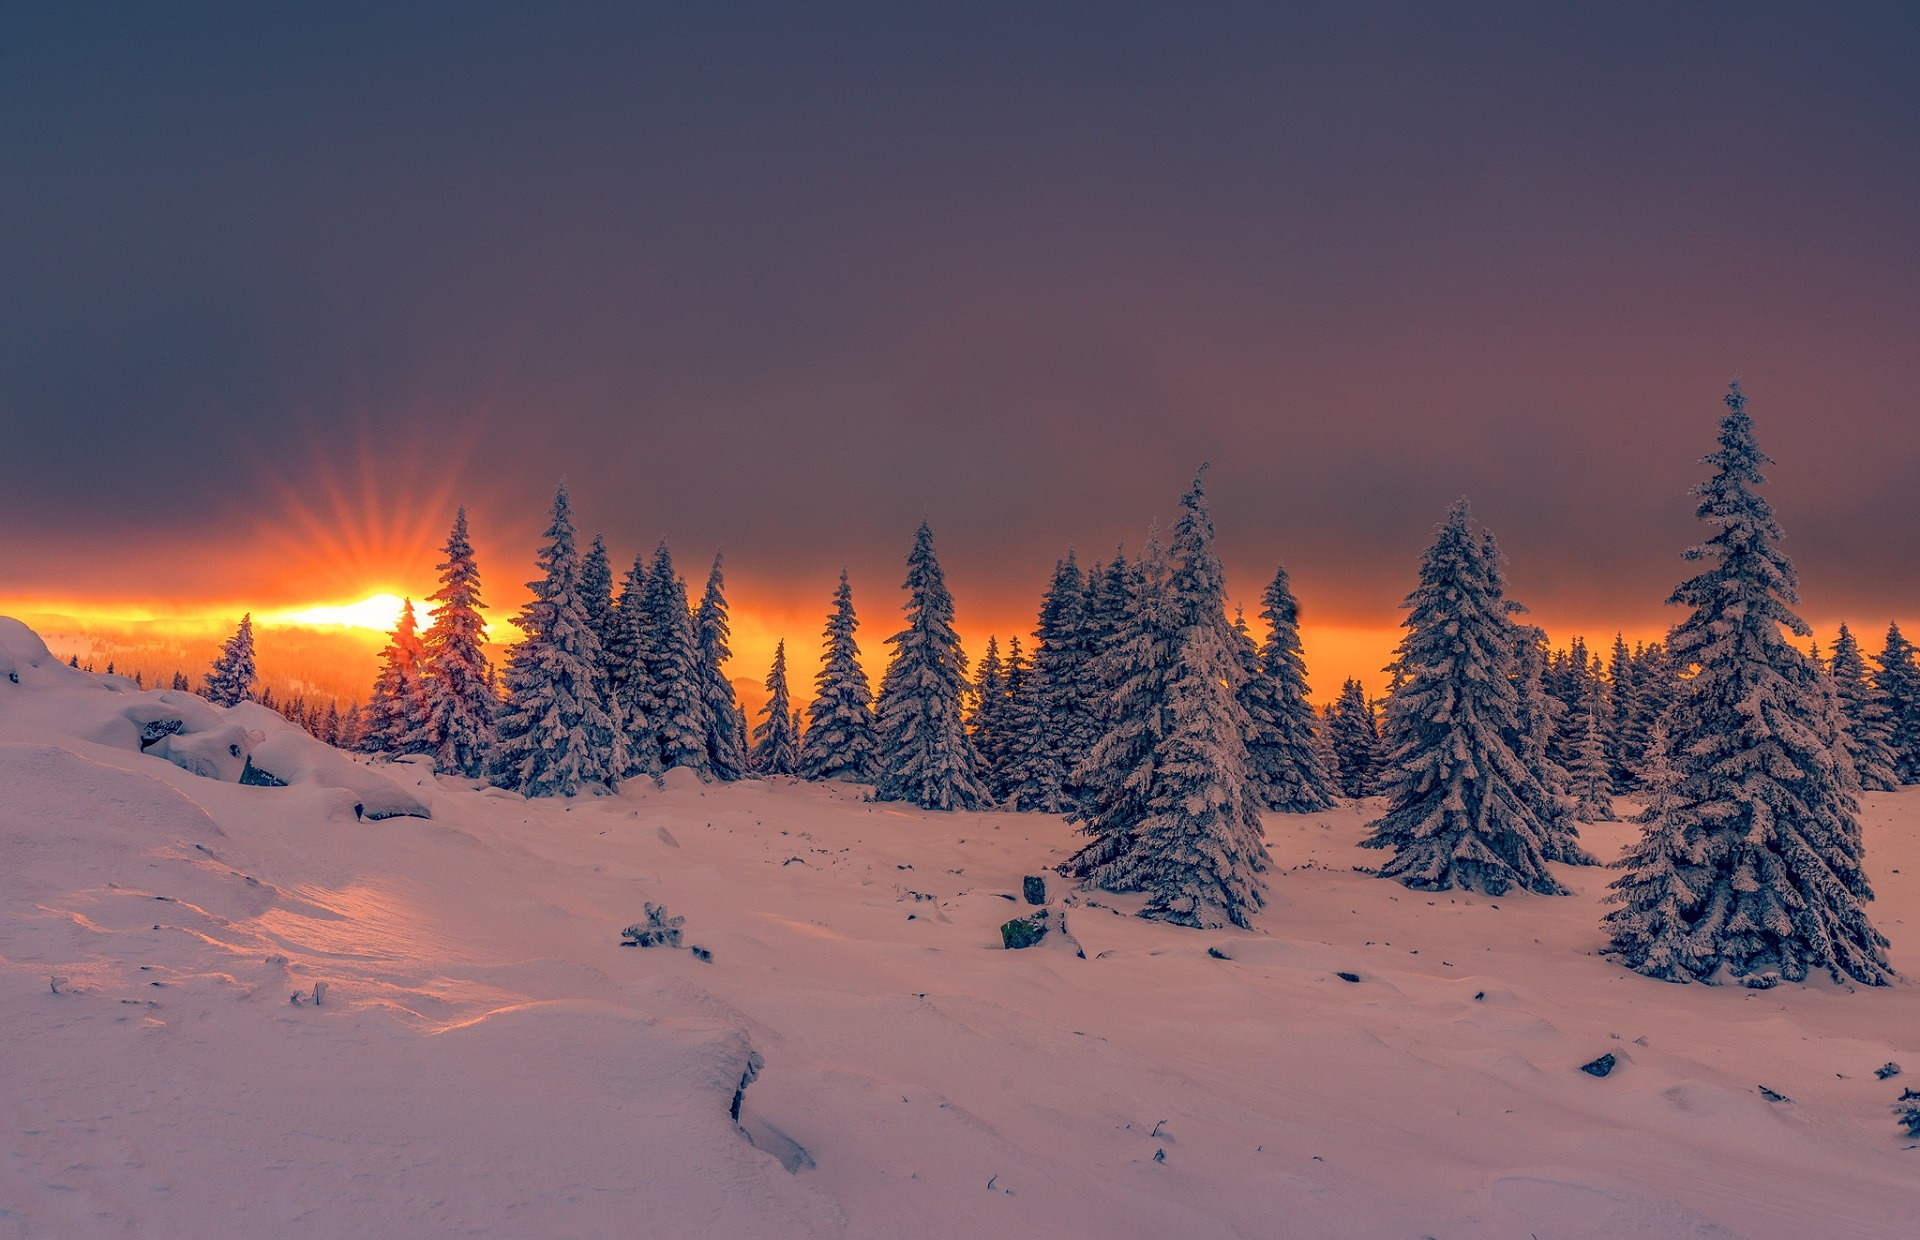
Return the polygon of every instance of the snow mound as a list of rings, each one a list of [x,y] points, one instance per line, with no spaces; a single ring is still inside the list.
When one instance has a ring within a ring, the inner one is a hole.
[[[431,816],[428,801],[392,778],[323,743],[273,711],[249,702],[225,709],[185,691],[139,689],[124,677],[95,675],[68,667],[50,654],[39,636],[16,620],[0,618],[0,719],[36,732],[147,754],[200,777],[227,783],[247,782],[266,786],[307,785],[344,792],[359,816],[369,819]]]

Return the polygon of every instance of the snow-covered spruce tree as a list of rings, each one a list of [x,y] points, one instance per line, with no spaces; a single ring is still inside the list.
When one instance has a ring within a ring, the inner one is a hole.
[[[878,745],[874,730],[871,688],[859,660],[856,619],[847,573],[843,570],[834,598],[834,609],[825,626],[823,662],[815,678],[816,694],[809,706],[802,769],[806,778],[814,780],[837,779],[866,784],[878,776]]]
[[[580,588],[582,604],[590,624],[601,644],[603,656],[617,631],[612,574],[603,536],[596,533],[581,563]]]
[[[1350,677],[1343,685],[1342,691],[1330,708],[1327,721],[1329,741],[1337,757],[1338,785],[1343,795],[1352,798],[1361,798],[1375,794],[1380,742],[1377,720],[1362,683]]]
[[[1602,732],[1614,791],[1621,794],[1629,793],[1638,785],[1637,772],[1643,746],[1645,736],[1636,734],[1633,721],[1642,714],[1638,669],[1622,634],[1617,634],[1608,662],[1607,688]]]
[[[422,751],[428,707],[428,689],[424,677],[424,646],[417,632],[417,619],[411,600],[407,598],[381,657],[381,667],[374,683],[363,718],[362,747],[366,753],[396,756]]]
[[[1888,712],[1871,682],[1857,641],[1844,624],[1840,627],[1828,672],[1845,725],[1845,744],[1861,788],[1873,791],[1894,791],[1899,785],[1890,738],[1891,730]]]
[[[489,763],[498,705],[491,666],[484,651],[485,628],[479,574],[463,507],[458,510],[439,565],[440,587],[430,598],[436,609],[423,641],[427,704],[419,736],[419,750],[432,755],[440,772],[482,778]]]
[[[1074,778],[1083,793],[1071,819],[1090,840],[1060,868],[1063,875],[1084,880],[1088,886],[1117,891],[1137,890],[1141,875],[1131,856],[1137,828],[1149,813],[1155,791],[1156,758],[1172,728],[1171,687],[1181,617],[1169,587],[1170,566],[1156,530],[1136,563],[1116,562],[1123,572],[1107,583],[1108,597],[1119,599],[1118,620],[1094,663],[1094,673],[1103,688],[1099,709],[1103,732]]]
[[[1708,566],[1676,589],[1668,602],[1690,609],[1667,643],[1672,660],[1691,671],[1667,717],[1673,786],[1642,819],[1648,837],[1621,862],[1627,872],[1612,885],[1619,907],[1606,918],[1614,958],[1639,972],[1672,981],[1714,980],[1720,974],[1802,980],[1815,968],[1875,985],[1891,979],[1883,938],[1867,920],[1863,904],[1872,897],[1862,869],[1855,779],[1831,726],[1816,667],[1785,638],[1809,630],[1791,608],[1797,600],[1795,575],[1770,507],[1757,493],[1765,463],[1737,384],[1728,393],[1716,451],[1704,459],[1716,472],[1696,489],[1698,517],[1717,532],[1685,555]]]
[[[1549,829],[1549,842],[1543,853],[1548,860],[1577,864],[1596,864],[1594,859],[1579,847],[1576,821],[1577,799],[1571,790],[1572,776],[1552,758],[1553,746],[1563,724],[1564,707],[1545,685],[1549,654],[1546,635],[1539,627],[1514,620],[1513,628],[1515,640],[1513,681],[1516,695],[1516,732],[1511,745],[1524,768],[1532,772],[1546,799],[1535,807],[1536,814]],[[1515,604],[1509,604],[1509,615],[1515,615]]]
[[[1565,894],[1546,866],[1556,828],[1537,813],[1548,797],[1512,748],[1519,729],[1513,671],[1515,640],[1497,563],[1491,562],[1489,543],[1474,535],[1466,501],[1456,501],[1423,559],[1419,583],[1404,604],[1408,612],[1393,666],[1398,686],[1388,703],[1393,750],[1387,757],[1382,783],[1390,805],[1362,846],[1394,850],[1380,873],[1413,888],[1438,891],[1459,887],[1498,896],[1516,888],[1543,894]]]
[[[602,654],[610,692],[617,709],[616,717],[627,741],[628,766],[616,777],[657,776],[661,770],[659,745],[650,713],[654,708],[647,668],[650,637],[646,611],[647,575],[645,554],[637,554],[625,577],[613,617],[614,643]]]
[[[761,775],[795,775],[799,768],[799,735],[790,701],[783,640],[777,643],[774,659],[765,682],[769,697],[761,711],[762,721],[753,731],[752,763],[754,771]]]
[[[1330,808],[1336,791],[1318,755],[1313,736],[1315,722],[1298,631],[1298,609],[1284,567],[1280,568],[1262,596],[1262,616],[1268,624],[1268,635],[1241,691],[1241,702],[1251,721],[1247,741],[1249,776],[1266,808],[1279,812],[1311,812]]]
[[[1895,623],[1890,625],[1883,651],[1875,660],[1878,666],[1873,678],[1881,703],[1888,712],[1889,742],[1897,777],[1902,784],[1920,783],[1920,666],[1916,666],[1914,649]]]
[[[1264,840],[1260,801],[1247,776],[1244,738],[1250,724],[1236,694],[1240,670],[1226,613],[1225,575],[1214,547],[1214,529],[1199,476],[1182,500],[1182,514],[1174,529],[1168,592],[1177,625],[1167,690],[1167,728],[1153,755],[1153,788],[1120,866],[1129,873],[1125,887],[1150,895],[1140,916],[1199,928],[1246,927],[1265,901],[1263,872],[1271,866]]]
[[[1072,551],[1057,564],[1038,616],[1030,686],[1033,697],[1031,752],[1018,782],[1008,790],[1021,807],[1060,814],[1071,808],[1075,794],[1070,776],[1089,752],[1097,731],[1091,707],[1086,586]]]
[[[1329,703],[1316,713],[1313,735],[1313,746],[1322,768],[1326,773],[1335,796],[1343,795],[1338,755],[1332,743],[1332,720],[1333,704]]]
[[[895,648],[882,682],[875,724],[880,746],[876,799],[884,801],[905,801],[927,809],[975,809],[986,803],[989,795],[977,777],[977,760],[962,723],[961,708],[966,679],[966,659],[953,629],[954,605],[935,555],[930,527],[923,521],[916,533],[914,546],[908,557],[906,627],[887,640]]]
[[[258,681],[253,628],[249,612],[239,623],[233,635],[224,643],[221,654],[215,659],[205,680],[202,696],[216,705],[231,706],[251,699]]]
[[[1006,740],[1003,729],[1007,703],[1007,682],[1001,658],[997,636],[990,636],[983,657],[976,666],[976,674],[970,688],[964,723],[980,763],[979,770],[981,781],[996,801],[1002,796],[1002,769],[1006,752]]]
[[[545,540],[536,560],[543,576],[528,585],[533,594],[516,621],[524,636],[509,652],[505,675],[506,699],[498,721],[493,781],[527,795],[573,795],[594,785],[611,784],[628,763],[625,738],[601,696],[604,682],[601,651],[580,592],[580,562],[567,492],[564,484],[557,491]]]
[[[1576,763],[1568,773],[1570,789],[1575,800],[1575,815],[1579,821],[1590,823],[1616,821],[1612,803],[1613,777],[1601,728],[1599,703],[1596,697],[1585,712],[1585,729],[1576,752]]]
[[[706,744],[710,771],[715,778],[724,782],[740,778],[746,773],[748,762],[745,734],[739,723],[741,716],[734,689],[723,668],[730,655],[730,622],[725,596],[721,554],[716,553],[695,620],[699,684],[706,709]]]
[[[1004,666],[1005,694],[1000,713],[1000,729],[998,758],[982,778],[994,803],[1020,810],[1035,810],[1043,808],[1027,800],[1043,783],[1042,769],[1051,763],[1044,749],[1045,733],[1039,687],[1018,635],[1010,637]]]
[[[1585,865],[1599,864],[1595,858],[1579,846],[1576,799],[1571,792],[1568,772],[1554,764],[1550,755],[1537,763],[1529,759],[1541,740],[1535,733],[1541,715],[1551,715],[1550,694],[1545,693],[1544,682],[1535,679],[1537,651],[1546,643],[1542,631],[1517,619],[1528,611],[1524,605],[1505,596],[1504,559],[1491,532],[1482,530],[1482,553],[1489,583],[1504,599],[1512,639],[1508,674],[1515,690],[1513,726],[1507,737],[1510,748],[1533,779],[1516,787],[1531,798],[1531,807],[1546,833],[1542,853],[1548,861]],[[1404,679],[1404,672],[1395,672],[1395,687]],[[1589,698],[1588,709],[1597,709],[1597,698]],[[1598,693],[1598,683],[1589,686],[1591,692]]]
[[[646,574],[642,636],[647,696],[643,704],[651,726],[660,770],[685,767],[704,777],[709,776],[707,703],[702,691],[696,635],[684,581],[675,572],[668,547],[664,540],[657,546],[652,566]]]

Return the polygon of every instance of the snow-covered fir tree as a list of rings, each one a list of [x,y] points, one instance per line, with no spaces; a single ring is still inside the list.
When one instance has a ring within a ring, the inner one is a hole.
[[[406,600],[381,658],[381,666],[364,712],[361,745],[366,753],[394,756],[423,752],[429,703],[424,664],[424,647],[417,631],[417,617],[410,598]]]
[[[695,620],[698,672],[701,694],[705,707],[706,741],[709,771],[717,780],[728,781],[744,777],[748,764],[745,732],[740,725],[741,713],[733,687],[723,668],[730,655],[730,622],[725,596],[721,554],[716,553]]]
[[[647,695],[642,704],[652,730],[656,769],[688,768],[705,777],[711,772],[707,746],[709,723],[700,670],[697,639],[684,580],[675,572],[668,546],[663,540],[658,546],[644,582],[642,651]]]
[[[651,634],[647,610],[647,574],[645,554],[637,554],[625,576],[613,616],[613,644],[603,652],[603,664],[616,710],[615,717],[625,736],[628,758],[627,768],[617,773],[617,777],[656,776],[661,772],[659,744],[650,713],[655,708],[648,673]]]
[[[765,683],[768,698],[760,713],[763,720],[753,730],[751,757],[753,770],[760,775],[793,775],[798,773],[800,758],[799,732],[790,699],[783,640],[777,643],[775,655]]]
[[[1602,732],[1614,792],[1622,794],[1631,792],[1638,783],[1637,772],[1642,754],[1635,744],[1644,745],[1644,735],[1636,733],[1634,722],[1643,712],[1637,666],[1622,634],[1618,634],[1609,656]]]
[[[1247,926],[1266,900],[1262,873],[1271,866],[1264,840],[1260,801],[1247,775],[1244,739],[1250,725],[1236,692],[1241,673],[1226,612],[1224,572],[1214,546],[1214,527],[1199,477],[1182,499],[1182,514],[1174,529],[1167,590],[1177,626],[1166,693],[1167,727],[1154,753],[1153,788],[1119,865],[1130,872],[1125,888],[1150,895],[1141,916],[1196,927]]]
[[[1373,795],[1377,789],[1380,740],[1377,718],[1360,681],[1350,678],[1343,685],[1341,693],[1330,706],[1327,718],[1329,742],[1337,758],[1337,782],[1342,794],[1353,799]]]
[[[484,776],[489,763],[498,704],[490,663],[484,651],[485,629],[479,571],[469,536],[464,506],[458,510],[438,567],[440,588],[429,598],[436,608],[423,640],[427,698],[425,716],[419,735],[419,750],[433,756],[439,772],[477,778]]]
[[[895,649],[882,681],[876,717],[880,769],[875,796],[881,801],[906,801],[925,809],[975,809],[988,802],[988,793],[977,778],[977,759],[962,723],[962,699],[966,685],[967,663],[953,626],[954,606],[934,551],[931,529],[923,520],[908,558],[906,626],[887,641]]]
[[[603,698],[602,652],[580,593],[581,563],[565,484],[557,491],[543,545],[536,559],[543,576],[528,584],[532,594],[517,623],[524,636],[509,652],[505,674],[506,700],[499,716],[492,778],[497,784],[529,795],[573,795],[594,785],[610,785],[628,764],[625,738]]]
[[[1904,638],[1898,624],[1890,624],[1883,651],[1875,660],[1878,665],[1873,677],[1880,701],[1887,712],[1889,744],[1897,777],[1902,784],[1920,783],[1920,666],[1916,666],[1914,647]]]
[[[1045,731],[1039,690],[1031,663],[1017,634],[1010,638],[1004,668],[1004,699],[1001,707],[995,759],[989,767],[983,760],[983,781],[993,801],[1023,810],[1036,810],[1044,808],[1027,800],[1044,783],[1043,769],[1050,766],[1050,758],[1044,748]]]
[[[860,662],[856,638],[857,622],[847,573],[843,569],[825,629],[823,663],[815,679],[816,693],[809,706],[802,760],[802,773],[810,780],[837,779],[860,783],[872,782],[878,774],[878,743],[875,735],[870,684]]]
[[[979,770],[981,781],[997,801],[1000,797],[1003,785],[1002,770],[1006,753],[1005,718],[1008,694],[1006,677],[997,636],[990,636],[983,656],[976,666],[974,679],[970,686],[964,722],[980,763]]]
[[[1170,566],[1156,530],[1133,565],[1120,558],[1107,570],[1107,598],[1119,600],[1117,623],[1094,662],[1094,673],[1102,687],[1099,709],[1102,733],[1074,778],[1083,793],[1071,818],[1089,839],[1060,869],[1068,877],[1083,879],[1088,886],[1117,891],[1138,890],[1142,875],[1131,856],[1137,830],[1153,804],[1158,755],[1172,729],[1171,685],[1182,618],[1169,586]]]
[[[1595,864],[1594,859],[1579,847],[1577,833],[1577,799],[1572,790],[1572,775],[1553,759],[1554,741],[1562,729],[1565,708],[1545,686],[1549,660],[1546,634],[1537,626],[1516,621],[1512,624],[1515,638],[1513,679],[1516,701],[1516,731],[1511,744],[1523,767],[1532,773],[1546,799],[1534,809],[1549,833],[1545,854],[1548,860],[1577,864]]]
[[[1330,808],[1336,791],[1323,766],[1314,741],[1315,715],[1308,699],[1306,672],[1298,630],[1298,610],[1285,569],[1281,567],[1262,595],[1262,617],[1267,622],[1267,635],[1240,695],[1250,723],[1247,741],[1249,775],[1266,808],[1279,812],[1311,812]]]
[[[1547,860],[1588,866],[1599,862],[1579,845],[1577,806],[1568,771],[1555,765],[1550,755],[1537,763],[1529,759],[1541,741],[1534,731],[1543,717],[1552,715],[1543,680],[1536,679],[1538,650],[1544,643],[1544,633],[1518,619],[1528,611],[1524,605],[1506,596],[1505,561],[1491,532],[1482,530],[1482,557],[1490,585],[1504,600],[1512,639],[1508,672],[1515,694],[1513,725],[1507,737],[1510,748],[1533,779],[1517,786],[1522,794],[1532,797],[1531,807],[1546,833],[1542,851]],[[1587,703],[1589,710],[1598,710],[1598,695]],[[1395,672],[1396,687],[1404,677],[1404,672]],[[1596,681],[1588,689],[1597,695],[1600,688]]]
[[[616,635],[617,629],[612,577],[608,553],[602,535],[596,534],[582,559],[580,579],[580,593],[583,607],[596,636],[600,641],[604,658],[609,642]]]
[[[1459,887],[1497,896],[1515,888],[1546,894],[1565,894],[1546,866],[1558,829],[1537,812],[1548,798],[1512,747],[1521,730],[1513,674],[1515,638],[1490,541],[1474,536],[1466,501],[1456,501],[1422,561],[1420,581],[1404,605],[1409,612],[1393,666],[1397,686],[1388,703],[1392,746],[1382,778],[1389,805],[1362,846],[1394,851],[1379,873],[1417,889],[1441,891]]]
[[[1023,808],[1059,813],[1071,808],[1075,792],[1070,777],[1091,748],[1096,732],[1091,699],[1089,632],[1086,611],[1086,585],[1072,551],[1057,564],[1040,609],[1028,688],[1032,695],[1029,733],[1023,743],[1026,753],[1019,776],[1006,791]]]
[[[1845,722],[1844,740],[1854,771],[1863,789],[1873,791],[1895,791],[1899,785],[1892,746],[1889,713],[1872,684],[1858,643],[1844,623],[1840,628],[1828,670],[1836,700]]]
[[[1669,601],[1690,611],[1669,637],[1668,652],[1677,664],[1692,669],[1667,717],[1671,786],[1642,817],[1647,837],[1621,862],[1627,872],[1613,885],[1618,908],[1607,917],[1613,957],[1634,970],[1674,982],[1772,975],[1799,981],[1818,968],[1872,985],[1891,979],[1883,938],[1864,914],[1871,892],[1863,872],[1856,781],[1833,729],[1818,670],[1784,635],[1809,632],[1792,608],[1797,600],[1795,575],[1770,506],[1757,492],[1768,459],[1759,448],[1737,383],[1728,394],[1716,451],[1704,459],[1716,472],[1696,489],[1698,518],[1717,532],[1685,555],[1707,567],[1676,589]]]
[[[1575,764],[1568,773],[1570,790],[1575,800],[1575,815],[1580,822],[1608,822],[1617,820],[1612,805],[1613,775],[1601,726],[1600,704],[1596,695],[1585,712],[1585,727],[1576,754]]]
[[[259,679],[256,666],[254,635],[251,616],[248,612],[239,623],[234,633],[224,644],[220,655],[215,659],[205,680],[202,696],[216,705],[231,706],[251,699]]]

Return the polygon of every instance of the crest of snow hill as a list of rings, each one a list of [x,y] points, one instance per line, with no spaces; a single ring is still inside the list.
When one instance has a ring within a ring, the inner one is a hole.
[[[1322,713],[1310,704],[1294,596],[1283,567],[1261,595],[1262,638],[1227,612],[1226,586],[1201,478],[1185,494],[1171,540],[1083,568],[1070,552],[1047,585],[1031,647],[992,638],[971,676],[929,525],[920,525],[907,560],[905,616],[876,696],[861,663],[851,589],[844,571],[833,597],[811,704],[791,709],[784,642],[766,679],[770,699],[752,736],[725,672],[730,637],[721,560],[715,558],[697,611],[665,545],[633,561],[617,599],[603,541],[580,554],[566,487],[559,489],[499,692],[483,649],[479,578],[462,510],[446,544],[432,625],[420,636],[409,604],[390,643],[363,722],[362,749],[389,756],[427,755],[439,769],[535,796],[603,791],[627,778],[784,776],[871,784],[873,797],[939,810],[1028,809],[1067,815],[1086,839],[1060,870],[1090,887],[1142,894],[1141,915],[1195,927],[1249,926],[1268,896],[1262,812],[1316,812],[1342,796],[1383,798],[1366,845],[1388,853],[1378,873],[1417,889],[1564,894],[1551,865],[1590,865],[1577,824],[1612,819],[1615,794],[1639,796],[1641,838],[1621,862],[1606,923],[1610,955],[1631,969],[1668,981],[1801,980],[1816,970],[1874,985],[1891,979],[1883,938],[1866,918],[1858,794],[1920,781],[1920,667],[1896,625],[1873,671],[1845,627],[1827,663],[1789,643],[1810,633],[1795,613],[1795,575],[1760,487],[1764,457],[1735,384],[1696,513],[1715,533],[1685,556],[1703,567],[1668,600],[1687,612],[1663,644],[1555,651],[1507,592],[1501,552],[1462,499],[1450,508],[1422,559],[1382,704],[1351,679]],[[245,620],[207,679],[206,694],[127,694],[116,715],[128,741],[211,778],[327,781],[368,794],[369,816],[410,812],[408,794],[246,701],[254,684],[252,624]],[[27,663],[32,677],[69,674],[15,624],[3,672]]]
[[[328,791],[342,810],[364,820],[431,816],[427,802],[400,782],[349,757],[268,708],[246,699],[226,707],[186,691],[141,689],[131,678],[78,671],[52,656],[37,634],[16,620],[0,616],[0,719],[11,724],[33,724],[46,733],[149,755],[203,778],[268,787],[310,787]]]

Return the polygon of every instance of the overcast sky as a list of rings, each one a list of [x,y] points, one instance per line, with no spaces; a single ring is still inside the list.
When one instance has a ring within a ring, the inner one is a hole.
[[[1549,621],[1600,630],[1655,627],[1694,530],[1688,497],[1730,377],[1747,388],[1810,611],[1874,629],[1919,602],[1920,5],[1902,4],[1129,5],[660,5],[240,6],[9,6],[0,30],[0,596],[309,601],[408,584],[428,572],[455,501],[469,505],[494,589],[516,596],[556,480],[623,557],[665,535],[694,574],[723,546],[740,590],[820,614],[843,562],[889,618],[913,526],[929,515],[967,617],[1032,608],[1056,555],[1137,545],[1205,460],[1234,593],[1250,600],[1282,558],[1321,622],[1388,625],[1445,503],[1465,493],[1509,553],[1513,588]]]

